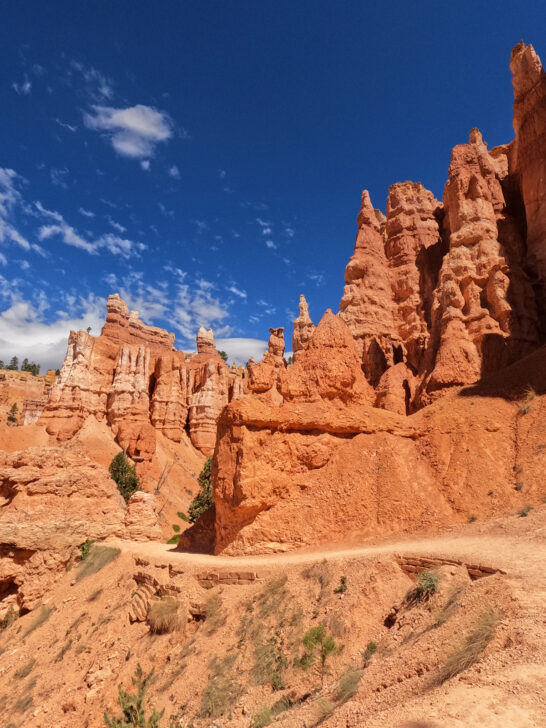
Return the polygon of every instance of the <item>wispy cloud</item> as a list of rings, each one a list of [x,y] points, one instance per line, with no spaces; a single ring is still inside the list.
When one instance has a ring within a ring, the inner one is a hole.
[[[270,249],[276,249],[277,247],[277,245],[270,239],[269,239],[265,241],[266,247]]]
[[[67,223],[62,215],[56,211],[46,210],[39,201],[34,205],[40,214],[53,220],[52,224],[41,226],[38,232],[38,236],[41,241],[56,237],[58,237],[67,245],[81,249],[93,255],[97,255],[102,250],[106,250],[112,254],[128,259],[137,255],[147,247],[143,244],[108,233],[102,235],[95,239],[86,239]]]
[[[247,298],[247,292],[243,290],[236,287],[235,284],[233,284],[226,288],[226,290],[232,293],[238,297],[244,300],[248,299]]]
[[[180,173],[179,169],[176,165],[172,165],[169,169],[169,174],[172,178],[179,179],[180,177]]]
[[[32,83],[25,76],[25,80],[21,83],[13,82],[12,87],[18,95],[30,95],[32,88]]]
[[[18,231],[15,222],[15,214],[18,209],[26,211],[26,207],[20,189],[24,181],[14,170],[6,168],[0,168],[0,243],[10,241],[28,251],[32,249],[38,251],[42,251],[40,247],[30,243],[28,239]]]
[[[84,113],[84,122],[87,128],[104,133],[109,140],[116,152],[122,156],[138,159],[144,159],[153,157],[157,143],[165,142],[172,137],[173,124],[168,114],[146,105],[138,105],[126,108],[115,108],[107,106],[93,105],[91,113]]]
[[[68,123],[64,122],[57,118],[56,123],[60,126],[71,131],[72,132],[76,132],[78,128],[76,125],[72,125]]]
[[[62,188],[67,189],[68,185],[66,181],[66,178],[69,172],[70,171],[66,168],[61,169],[57,168],[50,168],[50,177],[53,184]]]
[[[88,218],[94,218],[96,214],[81,207],[79,209],[80,214]]]
[[[73,60],[70,64],[71,68],[81,74],[86,86],[86,92],[95,102],[102,102],[110,100],[113,96],[114,92],[114,82],[94,67],[89,67],[77,61]]]

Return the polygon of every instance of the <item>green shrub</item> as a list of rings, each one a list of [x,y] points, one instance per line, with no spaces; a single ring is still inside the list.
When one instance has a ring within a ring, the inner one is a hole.
[[[519,517],[527,517],[528,513],[532,510],[532,506],[528,505],[526,505],[521,509],[520,509],[517,513]]]
[[[338,653],[343,649],[342,645],[336,643],[333,637],[329,634],[324,626],[311,627],[304,635],[302,640],[305,650],[303,655],[299,661],[299,666],[306,670],[316,663],[318,668],[318,672],[322,686],[324,681],[324,677],[328,672],[327,661],[329,657]]]
[[[86,540],[80,547],[80,556],[79,560],[80,562],[85,560],[89,555],[91,548],[94,543],[94,541],[90,540]]]
[[[270,724],[273,720],[274,716],[271,709],[269,707],[265,706],[255,715],[252,724],[252,728],[264,728]]]
[[[109,471],[112,479],[116,482],[119,492],[127,503],[133,493],[137,491],[139,487],[139,483],[134,464],[132,464],[124,452],[120,452],[112,460],[109,467]]]
[[[210,456],[205,462],[201,471],[198,477],[198,482],[200,490],[191,503],[188,510],[189,518],[190,522],[195,523],[201,515],[213,505],[211,477],[211,467],[212,459]]]
[[[438,591],[440,581],[439,576],[429,569],[424,569],[419,575],[417,581],[417,585],[409,591],[406,597],[406,602],[410,604],[427,601]]]
[[[146,718],[146,712],[144,706],[144,699],[147,688],[150,681],[153,678],[154,668],[145,677],[140,664],[138,664],[132,682],[137,689],[136,694],[131,694],[122,689],[121,685],[118,686],[118,703],[122,711],[122,715],[118,718],[109,716],[105,711],[104,718],[105,723],[108,728],[159,728],[159,722],[163,715],[164,711],[158,712],[154,707],[150,716]]]

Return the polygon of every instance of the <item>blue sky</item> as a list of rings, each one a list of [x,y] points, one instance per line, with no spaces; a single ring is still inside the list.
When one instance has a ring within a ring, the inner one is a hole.
[[[5,4],[0,34],[0,359],[26,356],[47,367],[61,364],[69,329],[90,326],[97,335],[104,319],[106,295],[118,291],[145,321],[175,331],[177,347],[191,351],[199,324],[212,327],[221,347],[242,361],[262,351],[270,326],[284,326],[288,351],[299,294],[306,294],[315,323],[329,306],[336,312],[342,294],[344,268],[352,252],[361,189],[369,188],[374,205],[384,210],[389,183],[418,179],[441,199],[452,145],[467,141],[469,129],[478,125],[490,147],[512,140],[509,52],[520,39],[533,43],[538,53],[545,52],[546,11],[542,2],[408,2],[209,1],[148,3],[135,0],[80,2],[26,0]]]

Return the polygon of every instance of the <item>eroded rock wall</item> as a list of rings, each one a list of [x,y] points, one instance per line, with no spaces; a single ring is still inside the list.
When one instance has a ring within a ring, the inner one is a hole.
[[[174,335],[155,327],[146,326],[139,320],[137,312],[130,310],[116,293],[108,298],[106,323],[99,337],[94,337],[85,331],[71,332],[66,357],[57,383],[53,388],[40,420],[46,427],[47,431],[61,441],[69,440],[79,431],[88,417],[92,415],[99,421],[107,420],[119,443],[134,460],[150,461],[156,449],[156,431],[160,431],[172,441],[179,443],[187,426],[193,445],[206,454],[211,454],[214,448],[217,419],[223,406],[243,393],[242,372],[229,370],[215,349],[212,331],[199,330],[197,337],[197,355],[186,355],[174,348]]]

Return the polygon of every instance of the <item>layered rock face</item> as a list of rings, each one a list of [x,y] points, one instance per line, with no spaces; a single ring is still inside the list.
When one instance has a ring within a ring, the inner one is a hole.
[[[231,372],[216,351],[212,331],[200,330],[197,337],[197,355],[186,355],[174,348],[174,334],[143,324],[135,311],[131,312],[117,294],[108,297],[106,323],[97,339],[84,331],[71,332],[66,356],[58,382],[52,389],[51,395],[40,420],[49,432],[63,442],[73,437],[91,414],[100,422],[105,419],[111,426],[120,445],[136,460],[147,461],[154,455],[156,444],[156,431],[161,431],[168,439],[179,442],[187,425],[193,444],[205,454],[211,454],[214,446],[217,417],[223,406],[242,393],[242,381],[239,371]]]
[[[546,84],[544,71],[532,46],[517,45],[511,60],[515,95],[514,112],[515,143],[488,150],[478,129],[471,130],[469,143],[454,147],[442,204],[419,183],[405,182],[390,187],[385,215],[374,209],[367,192],[363,192],[355,249],[345,271],[345,288],[339,311],[355,338],[366,377],[377,392],[376,405],[400,413],[415,411],[450,389],[477,381],[499,367],[510,364],[535,349],[546,336],[546,191],[544,169],[546,154]]]
[[[527,269],[532,281],[536,296],[542,338],[546,335],[546,180],[545,169],[546,147],[546,76],[538,56],[531,45],[520,43],[512,51],[510,66],[513,76],[514,97],[515,167],[525,208],[526,226]]]
[[[162,535],[156,519],[154,495],[137,492],[126,506],[107,470],[89,459],[80,444],[60,447],[31,447],[26,450],[10,453],[0,452],[0,606],[4,611],[11,605],[24,611],[34,608],[79,552],[79,546],[87,540],[101,540],[111,536],[141,540],[159,539]]]

